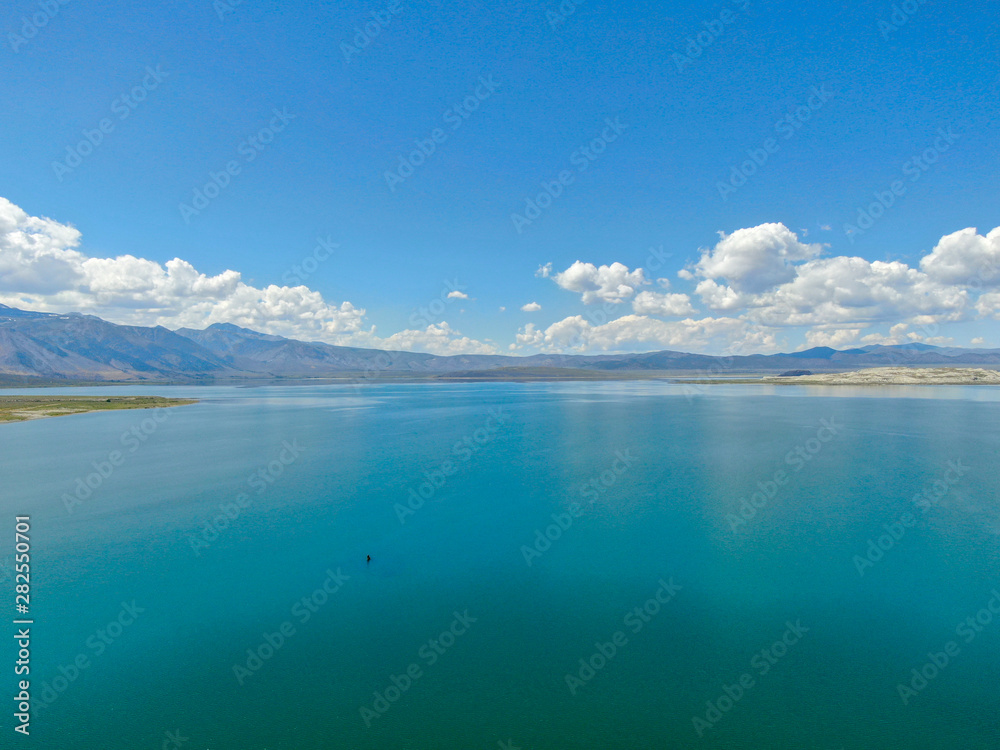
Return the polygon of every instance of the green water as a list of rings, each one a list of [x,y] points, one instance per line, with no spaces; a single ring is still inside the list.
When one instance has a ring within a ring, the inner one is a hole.
[[[202,403],[161,413],[111,412],[0,426],[3,474],[0,562],[13,554],[14,515],[31,515],[33,560],[31,690],[35,702],[30,738],[13,733],[12,699],[0,723],[4,747],[154,750],[178,732],[188,750],[571,748],[975,749],[1000,747],[1000,614],[988,610],[1000,577],[1000,392],[973,388],[862,390],[713,386],[698,392],[658,382],[222,388],[126,388],[112,392],[200,397]],[[904,702],[898,686],[954,641],[948,663]],[[11,698],[16,652],[9,637],[0,667]],[[88,498],[74,498],[78,481],[103,468]]]

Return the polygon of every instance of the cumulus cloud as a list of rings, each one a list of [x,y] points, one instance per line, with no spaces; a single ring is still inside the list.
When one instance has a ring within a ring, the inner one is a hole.
[[[863,343],[871,345],[899,345],[910,341],[907,337],[907,332],[909,328],[909,324],[903,323],[899,323],[890,328],[888,335],[877,333],[868,334],[862,338]]]
[[[933,330],[929,328],[913,331],[909,330],[911,324],[901,323],[892,326],[888,335],[875,333],[864,336],[862,340],[865,344],[874,345],[898,345],[910,343],[923,343],[940,346],[947,346],[955,343],[952,337],[928,335],[928,331]]]
[[[702,250],[701,257],[694,267],[694,274],[706,279],[721,279],[737,292],[760,293],[793,279],[796,274],[793,262],[809,260],[818,256],[823,248],[820,244],[802,244],[795,234],[781,223],[769,223],[738,230],[729,235],[720,232],[720,240],[712,250]]]
[[[1000,286],[1000,227],[994,229],[985,236],[979,235],[975,228],[966,228],[943,237],[929,255],[924,256],[920,262],[920,268],[931,278],[942,283],[982,287],[993,287]]]
[[[89,257],[78,249],[81,237],[79,230],[47,218],[32,217],[8,200],[0,197],[0,303],[25,309],[53,312],[80,311],[117,323],[130,325],[201,328],[222,321],[272,334],[344,345],[362,345],[367,341],[386,341],[397,347],[417,349],[423,345],[451,353],[492,351],[494,347],[460,335],[443,324],[420,331],[404,331],[385,339],[378,339],[374,327],[364,328],[365,310],[348,301],[330,303],[320,293],[305,286],[251,286],[243,281],[240,273],[231,269],[212,276],[200,272],[190,263],[177,257],[163,264],[129,254],[108,258]]]
[[[989,292],[991,293],[982,294],[978,299],[976,303],[976,310],[980,317],[991,317],[1000,321],[1000,293],[996,292]]]
[[[82,264],[87,258],[75,249],[80,243],[80,231],[46,218],[33,217],[5,199],[0,198],[0,289],[17,289],[28,293],[50,294],[83,281]]]
[[[776,345],[773,334],[753,327],[747,321],[733,318],[706,318],[698,320],[664,321],[640,315],[627,315],[596,326],[581,315],[566,318],[543,329],[529,323],[519,331],[512,349],[531,348],[547,352],[626,351],[634,350],[639,345],[697,351],[709,348],[723,349],[731,346],[733,342],[751,337],[755,339],[755,351],[773,351]]]
[[[497,354],[499,349],[493,344],[486,343],[464,336],[453,328],[446,322],[432,324],[423,329],[407,329],[383,338],[377,336],[373,333],[357,334],[350,337],[350,343],[355,346],[401,351],[416,351],[445,356],[463,354]]]
[[[968,285],[973,270],[982,278],[981,268],[993,255],[1000,240],[1000,229],[984,237],[969,229],[944,237],[932,253],[921,261],[919,270],[901,262],[870,261],[853,256],[818,257],[820,245],[804,245],[782,224],[767,224],[726,235],[714,249],[703,251],[700,261],[686,275],[690,278],[703,277],[694,290],[709,309],[726,314],[741,313],[750,320],[772,327],[812,327],[806,341],[818,345],[844,345],[853,340],[849,332],[880,323],[932,324],[966,319],[974,308],[982,316],[992,314],[990,295],[982,295],[975,304]]]
[[[514,336],[513,350],[570,351],[630,351],[665,348],[745,354],[776,351],[777,337],[790,329],[804,329],[806,344],[841,348],[862,343],[952,342],[938,331],[939,324],[1000,316],[1000,227],[984,235],[968,228],[943,237],[917,266],[845,256],[821,257],[821,245],[804,243],[784,225],[774,223],[723,233],[714,248],[701,250],[698,260],[678,273],[711,315],[698,320],[690,294],[671,292],[668,280],[658,278],[659,291],[644,290],[650,283],[642,269],[615,262],[604,266],[578,261],[559,273],[547,262],[535,273],[580,296],[591,315],[568,317],[546,326],[525,325]],[[31,215],[0,197],[0,303],[31,310],[90,313],[117,323],[201,328],[216,322],[228,322],[268,333],[335,344],[448,354],[497,352],[496,344],[471,338],[441,322],[421,321],[425,328],[407,329],[383,338],[366,319],[366,311],[349,301],[332,302],[308,286],[250,285],[235,269],[208,276],[180,257],[163,263],[128,253],[109,258],[88,256],[81,248],[81,233],[72,226]],[[520,309],[536,313],[542,307],[533,301]],[[464,292],[450,292],[448,299],[470,299]],[[609,320],[614,310],[627,311],[631,312]],[[890,326],[888,335],[870,329]]]
[[[600,302],[621,303],[631,298],[639,287],[648,283],[641,268],[631,272],[627,266],[617,262],[607,265],[596,266],[593,264],[576,261],[569,268],[552,276],[554,280],[561,288],[581,294],[582,301],[586,304]],[[550,271],[544,275],[549,276]]]
[[[932,320],[959,320],[970,302],[968,292],[955,287],[938,284],[923,273],[900,262],[869,261],[856,257],[839,256],[832,258],[815,260],[798,267],[796,278],[772,291],[745,301],[752,318],[768,325],[803,326],[877,322],[912,319],[922,315],[930,316]]]
[[[636,295],[632,302],[633,311],[640,315],[656,315],[666,317],[677,317],[696,313],[687,294],[673,293],[668,294],[649,291],[643,291]]]
[[[952,339],[937,332],[941,324],[985,317],[1000,319],[1000,292],[990,288],[1000,286],[1000,227],[982,236],[973,228],[946,235],[916,268],[899,261],[875,261],[849,256],[821,257],[823,245],[805,243],[782,223],[771,223],[721,234],[715,247],[701,250],[697,261],[677,273],[679,278],[694,284],[694,293],[717,317],[705,318],[704,330],[720,331],[718,320],[737,320],[749,328],[729,326],[731,346],[743,347],[751,340],[764,352],[780,330],[803,329],[806,345],[843,348],[860,343],[950,343]],[[603,302],[615,304],[631,300],[633,315],[609,322],[606,315],[567,318],[544,329],[521,329],[515,348],[531,346],[553,352],[561,345],[628,348],[647,342],[672,346],[681,343],[695,348],[709,339],[697,333],[702,322],[690,318],[671,325],[649,318],[690,316],[695,313],[689,296],[639,290],[647,281],[640,268],[633,271],[621,263],[599,266],[578,261],[563,272],[551,274],[551,264],[539,269],[539,275],[552,277],[561,287],[581,294],[584,303]],[[862,338],[867,329],[892,325],[889,335],[872,331]],[[607,339],[611,332],[636,336],[631,342],[620,336]]]
[[[713,310],[720,311],[727,311],[734,310],[744,307],[752,300],[752,296],[736,292],[733,288],[721,285],[709,278],[698,283],[695,291],[706,305]]]

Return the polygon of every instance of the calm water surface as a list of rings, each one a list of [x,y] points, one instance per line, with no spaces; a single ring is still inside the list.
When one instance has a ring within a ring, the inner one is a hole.
[[[187,750],[691,748],[996,749],[1000,744],[1000,490],[1000,390],[953,387],[874,389],[719,386],[700,388],[650,383],[378,384],[367,386],[104,388],[88,392],[195,396],[200,404],[165,411],[90,414],[0,427],[3,588],[9,589],[14,515],[32,517],[32,693],[36,703],[30,739],[13,734],[10,704],[2,719],[3,747],[154,750],[179,733]],[[8,698],[15,695],[11,638],[1,665]]]

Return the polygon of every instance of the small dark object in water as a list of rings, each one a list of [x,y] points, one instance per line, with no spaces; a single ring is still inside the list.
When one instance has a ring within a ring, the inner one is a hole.
[[[367,563],[370,563],[371,559],[371,556],[369,555],[367,555]]]
[[[792,377],[812,375],[813,373],[807,370],[790,370],[780,374],[779,377]]]

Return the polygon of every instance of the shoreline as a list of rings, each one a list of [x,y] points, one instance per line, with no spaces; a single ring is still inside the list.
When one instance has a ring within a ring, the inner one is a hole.
[[[198,403],[198,399],[185,399],[151,396],[93,396],[87,395],[71,396],[18,395],[16,396],[0,396],[0,425],[20,423],[42,419],[108,411],[139,410],[174,407]]]
[[[201,387],[219,386],[249,388],[287,385],[348,384],[360,386],[381,383],[568,382],[662,381],[679,384],[706,385],[1000,385],[1000,371],[985,368],[965,367],[930,367],[876,367],[850,371],[818,372],[800,375],[783,375],[773,372],[753,372],[708,376],[698,371],[628,370],[589,370],[565,368],[502,368],[491,370],[419,374],[393,371],[372,373],[345,373],[336,375],[242,379],[137,381],[85,381],[24,383],[4,383],[0,377],[0,389],[113,388],[135,386],[174,387],[178,386]],[[104,399],[104,396],[63,396],[64,399]],[[28,396],[0,396],[0,402],[6,398],[32,398]],[[136,397],[114,396],[118,400],[153,397]],[[36,398],[59,398],[40,395]],[[142,408],[122,406],[117,408]]]

